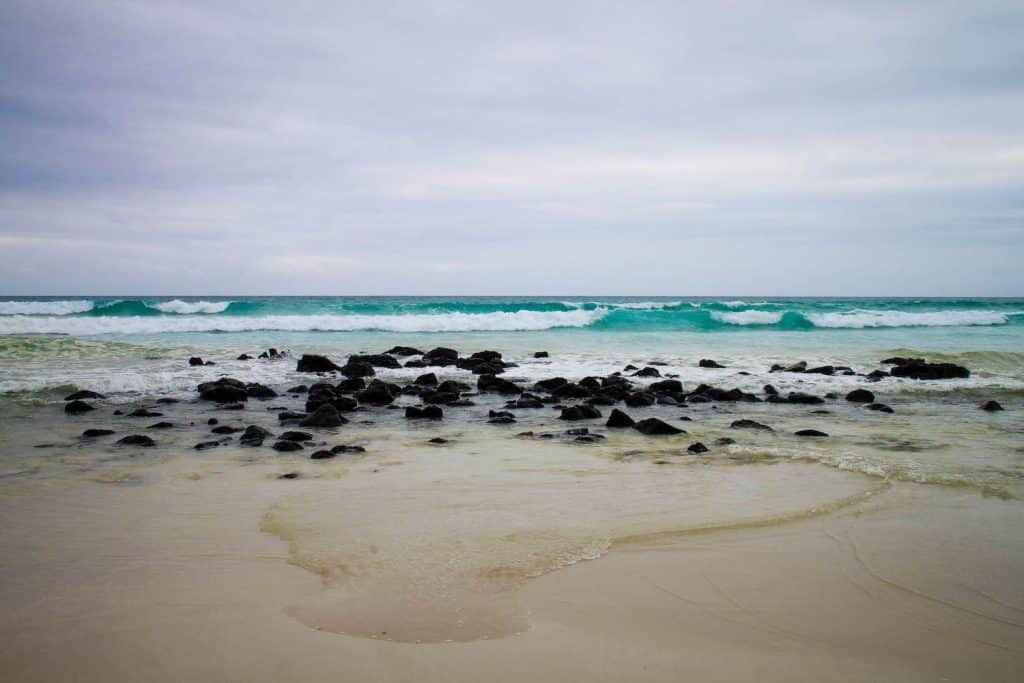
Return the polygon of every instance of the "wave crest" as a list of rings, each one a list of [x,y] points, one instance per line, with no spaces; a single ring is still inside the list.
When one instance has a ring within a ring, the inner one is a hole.
[[[204,301],[187,302],[179,299],[175,299],[171,301],[156,303],[149,306],[165,313],[182,314],[214,314],[223,312],[231,305],[232,301],[220,301],[216,302]]]
[[[263,330],[302,331],[366,331],[421,332],[510,331],[531,331],[571,327],[585,327],[607,315],[607,309],[560,312],[519,311],[514,313],[500,312],[481,314],[452,313],[437,315],[422,314],[402,315],[323,315],[293,316],[212,316],[190,317],[167,316],[147,317],[47,317],[13,316],[0,319],[0,334],[30,333],[87,335],[102,334],[153,334],[183,332],[239,332]]]
[[[58,301],[0,301],[0,315],[68,315],[87,312],[93,309],[94,303],[89,300],[62,300]]]
[[[1008,314],[990,310],[978,310],[915,312],[859,309],[848,312],[824,313],[810,313],[805,316],[815,327],[830,328],[920,327],[943,326],[983,326],[1008,324],[1009,320]]]

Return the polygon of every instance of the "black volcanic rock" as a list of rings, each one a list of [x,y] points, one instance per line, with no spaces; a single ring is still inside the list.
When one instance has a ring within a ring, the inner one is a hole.
[[[750,429],[768,431],[774,431],[770,426],[748,419],[742,419],[731,422],[730,428],[735,429]]]
[[[65,397],[63,401],[70,401],[90,399],[102,399],[106,396],[96,392],[88,390],[80,390]]]
[[[669,424],[657,418],[648,418],[635,423],[634,429],[646,435],[672,435],[686,433],[685,430],[680,429]]]
[[[951,363],[929,363],[919,359],[908,359],[908,361],[894,366],[890,372],[893,377],[904,377],[921,380],[931,380],[961,378],[966,378],[970,376],[970,371],[965,367]]]
[[[657,369],[653,367],[648,366],[631,374],[631,376],[642,377],[660,377],[661,373]]]
[[[613,409],[606,424],[607,427],[612,428],[630,428],[635,426],[635,422],[629,415],[618,409]]]
[[[802,437],[828,437],[827,433],[818,430],[810,429],[795,431],[794,435]]]
[[[982,404],[980,408],[985,411],[992,412],[1000,411],[1004,410],[1000,403],[994,400],[989,400]]]
[[[95,438],[115,434],[115,430],[105,429],[98,429],[94,428],[84,430],[81,435],[84,438]]]
[[[711,359],[702,359],[698,363],[699,367],[706,368],[721,369],[726,367]]]
[[[303,354],[297,363],[296,371],[301,372],[322,372],[339,371],[341,368],[336,364],[325,356],[312,354]]]
[[[872,403],[875,399],[873,392],[863,389],[855,389],[847,394],[845,398],[848,402],[863,403]]]
[[[304,450],[302,444],[295,441],[283,440],[275,443],[272,447],[275,450],[281,452],[291,452]]]
[[[885,404],[879,403],[872,403],[864,406],[865,409],[878,412],[889,413],[894,413],[894,410],[889,406]]]
[[[687,452],[693,454],[699,454],[707,452],[709,450],[703,443],[699,442],[695,442],[687,448]]]
[[[362,355],[354,354],[348,358],[346,365],[351,365],[355,363],[366,363],[374,367],[379,367],[393,369],[397,369],[402,367],[400,363],[393,357],[387,354],[366,354]]]
[[[563,408],[558,419],[573,421],[588,419],[594,419],[602,417],[600,411],[590,405],[582,404]]]
[[[443,410],[437,405],[428,405],[424,407],[408,406],[405,410],[405,417],[408,419],[422,419],[439,420],[443,419]]]
[[[341,426],[349,421],[341,416],[336,408],[332,405],[328,403],[322,405],[298,424],[303,427],[322,428],[331,428]]]
[[[352,378],[358,378],[374,376],[376,373],[372,364],[365,362],[350,362],[338,369],[345,377]]]
[[[152,447],[156,445],[154,441],[150,437],[142,435],[129,435],[117,441],[117,444],[122,445],[129,446]]]
[[[80,400],[73,400],[65,404],[64,411],[68,414],[80,414],[91,411],[96,409],[92,405]]]

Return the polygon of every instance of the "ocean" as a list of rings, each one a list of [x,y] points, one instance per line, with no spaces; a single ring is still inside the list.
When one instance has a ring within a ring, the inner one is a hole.
[[[8,297],[0,300],[0,406],[5,414],[0,452],[0,501],[18,530],[32,528],[23,501],[40,490],[38,528],[48,528],[67,500],[81,501],[65,515],[79,519],[74,544],[103,532],[107,522],[84,523],[98,511],[95,486],[132,487],[139,500],[191,499],[202,487],[211,500],[259,502],[262,512],[247,522],[284,541],[291,562],[323,579],[325,595],[288,613],[317,630],[412,642],[497,638],[530,628],[514,597],[527,580],[602,555],[615,546],[711,531],[779,526],[863,506],[867,500],[908,520],[923,515],[915,488],[973,498],[1008,512],[993,533],[1012,543],[1024,494],[1024,299],[851,299],[743,297]],[[384,352],[394,346],[455,348],[463,358],[481,350],[497,350],[509,365],[500,376],[527,390],[543,379],[624,376],[638,389],[675,377],[689,393],[703,384],[756,396],[747,402],[660,399],[653,405],[598,404],[600,418],[565,422],[551,403],[535,409],[509,407],[510,397],[476,390],[478,375],[453,366],[376,367],[375,378],[407,388],[425,372],[466,384],[466,406],[445,405],[443,420],[409,420],[402,408],[419,405],[420,395],[404,391],[389,407],[363,405],[340,427],[316,431],[298,452],[244,447],[233,433],[253,424],[280,434],[279,411],[304,411],[306,386],[341,378],[297,372],[296,359],[315,352],[343,365],[350,354]],[[197,400],[196,385],[224,376],[269,386],[276,395],[231,409]],[[970,376],[933,380],[868,374],[889,369],[892,355],[966,366]],[[669,437],[605,427],[613,407],[636,419],[657,418],[684,432]],[[65,415],[66,396],[83,388],[103,394],[84,415]],[[184,511],[178,528],[220,534],[216,516],[197,518]],[[844,397],[862,388],[892,412],[874,411]],[[771,370],[799,362],[836,368],[827,374]],[[128,434],[152,436],[155,448],[120,446],[116,440]],[[768,385],[780,395],[811,394],[817,403],[771,402]],[[365,448],[312,461],[310,454],[342,445]],[[85,439],[85,429],[110,429],[114,435]],[[1006,409],[992,413],[979,407],[992,399]],[[752,420],[771,429],[742,429],[740,420]],[[495,422],[492,411],[512,413],[511,421]],[[283,353],[277,358],[257,358],[270,347]],[[981,518],[964,512],[965,526]],[[189,365],[195,355],[211,364]],[[702,367],[705,358],[724,367]]]

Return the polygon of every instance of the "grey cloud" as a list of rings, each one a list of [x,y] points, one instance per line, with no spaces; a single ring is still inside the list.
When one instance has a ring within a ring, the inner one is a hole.
[[[1015,2],[803,3],[389,3],[156,2],[13,0],[0,7],[0,234],[0,289],[7,293],[131,292],[412,293],[524,292],[866,294],[1020,294],[1020,277],[997,264],[1024,257],[1024,125],[1024,7]],[[954,284],[933,266],[955,262],[965,275]]]

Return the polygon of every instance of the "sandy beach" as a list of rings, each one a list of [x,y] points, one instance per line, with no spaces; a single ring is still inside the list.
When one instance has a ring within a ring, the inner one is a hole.
[[[254,465],[236,473],[175,457],[137,479],[138,471],[105,472],[81,481],[42,483],[2,500],[0,534],[3,614],[0,618],[0,665],[10,681],[194,680],[253,681],[358,679],[380,681],[665,680],[1018,681],[1024,662],[1024,595],[1019,577],[1024,565],[1020,502],[981,497],[978,493],[904,484],[873,488],[873,494],[833,510],[778,524],[673,534],[614,545],[605,556],[530,579],[508,597],[522,623],[522,632],[471,642],[418,644],[344,635],[311,628],[290,614],[298,606],[324,604],[324,579],[296,565],[287,544],[260,529],[260,520],[274,501],[305,480],[277,480],[281,465]],[[344,495],[344,482],[377,474],[356,464],[349,472],[303,473]],[[343,615],[368,627],[423,617],[414,613],[380,613]]]

